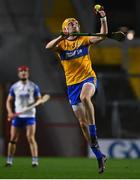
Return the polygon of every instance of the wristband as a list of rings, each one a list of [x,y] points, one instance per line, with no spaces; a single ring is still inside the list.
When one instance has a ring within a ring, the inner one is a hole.
[[[101,22],[103,22],[107,21],[107,19],[105,15],[104,17],[102,17],[100,18]]]

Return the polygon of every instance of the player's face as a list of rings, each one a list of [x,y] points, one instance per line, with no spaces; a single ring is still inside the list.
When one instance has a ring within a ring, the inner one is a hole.
[[[77,21],[72,21],[68,24],[67,29],[69,33],[78,32],[80,31],[80,29],[79,25]]]
[[[19,70],[18,75],[20,79],[21,80],[25,81],[26,80],[29,78],[29,71],[21,70],[23,71],[20,71]]]

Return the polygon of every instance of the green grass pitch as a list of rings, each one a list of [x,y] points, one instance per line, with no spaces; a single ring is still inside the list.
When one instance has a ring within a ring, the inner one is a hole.
[[[97,163],[95,159],[81,158],[40,158],[39,161],[40,165],[38,167],[34,168],[31,167],[31,158],[27,157],[27,158],[17,157],[14,159],[14,163],[13,167],[5,167],[5,158],[0,157],[0,179],[121,179],[136,179],[140,179],[140,159],[108,159],[107,163],[106,164],[106,170],[103,175],[98,174]]]

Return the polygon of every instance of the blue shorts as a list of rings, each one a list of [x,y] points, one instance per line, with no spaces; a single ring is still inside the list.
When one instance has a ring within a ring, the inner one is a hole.
[[[32,125],[36,123],[36,118],[29,117],[23,118],[17,117],[13,119],[11,125],[13,125],[13,126],[21,128],[25,126]]]
[[[80,97],[81,92],[83,85],[84,84],[88,82],[89,82],[95,85],[96,88],[96,83],[97,79],[92,77],[86,79],[80,83],[68,86],[67,88],[67,92],[70,104],[73,105],[75,105],[81,102]]]

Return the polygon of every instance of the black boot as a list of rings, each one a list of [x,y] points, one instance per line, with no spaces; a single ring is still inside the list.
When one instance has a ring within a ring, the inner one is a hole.
[[[98,170],[99,174],[103,173],[105,169],[105,163],[107,159],[105,155],[103,154],[101,158],[97,159],[98,163]],[[100,148],[98,143],[97,136],[93,136],[95,137],[91,137],[91,148],[93,148],[100,151]]]
[[[105,164],[107,160],[107,158],[104,154],[103,157],[96,160],[98,160],[98,165],[99,171],[98,169],[99,174],[103,173],[105,169]]]

